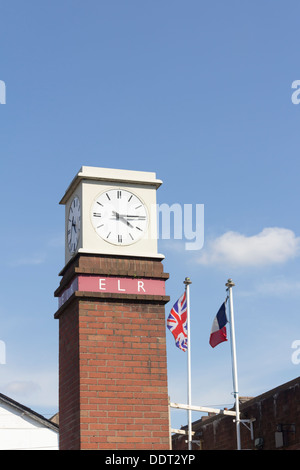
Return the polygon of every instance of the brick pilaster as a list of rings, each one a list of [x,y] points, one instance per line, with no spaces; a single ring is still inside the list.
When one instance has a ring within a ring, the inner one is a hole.
[[[59,319],[60,378],[59,396],[60,404],[60,449],[169,449],[169,435],[165,311],[165,303],[170,299],[165,296],[130,296],[105,293],[100,297],[89,293],[75,292],[54,316]],[[76,273],[145,277],[167,280],[168,275],[164,273],[161,261],[150,259],[138,259],[80,255],[63,270],[60,286],[56,292],[56,296],[68,285]]]

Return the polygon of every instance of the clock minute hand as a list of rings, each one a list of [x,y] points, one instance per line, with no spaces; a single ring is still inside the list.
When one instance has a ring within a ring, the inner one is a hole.
[[[117,220],[121,220],[125,222],[126,224],[132,228],[134,227],[130,224],[131,223],[127,221],[123,215],[121,215],[115,211],[112,211],[113,215],[115,215]]]
[[[120,217],[133,218],[140,220],[143,220],[147,217],[138,215],[131,215],[124,214],[120,215]]]

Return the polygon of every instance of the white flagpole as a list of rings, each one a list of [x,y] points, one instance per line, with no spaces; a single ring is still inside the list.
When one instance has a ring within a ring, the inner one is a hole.
[[[192,406],[191,399],[191,346],[190,323],[190,306],[189,285],[193,282],[191,282],[190,278],[186,277],[184,283],[185,284],[187,308],[187,325],[188,345],[187,349],[188,369],[188,391],[187,389],[188,397],[188,404],[190,408]],[[188,409],[188,450],[192,450],[192,420],[191,413],[192,413],[191,409]]]
[[[237,445],[237,450],[241,450],[240,425],[239,399],[237,371],[236,351],[235,336],[234,317],[233,304],[232,287],[236,285],[233,283],[232,279],[228,279],[226,284],[227,290],[229,294],[230,318],[231,342],[232,365],[233,383],[234,390],[233,392],[235,399],[236,423]]]

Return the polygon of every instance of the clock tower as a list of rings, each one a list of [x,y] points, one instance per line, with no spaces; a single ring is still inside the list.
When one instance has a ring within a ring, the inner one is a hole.
[[[155,173],[90,167],[82,167],[69,186],[60,202],[65,206],[65,265],[60,273],[61,281],[54,295],[58,298],[58,309],[54,316],[59,320],[59,391],[60,449],[146,449],[150,450],[169,449],[169,426],[165,324],[165,304],[170,300],[165,291],[165,282],[169,276],[164,271],[162,261],[164,257],[157,250],[156,192],[162,182],[156,178]]]

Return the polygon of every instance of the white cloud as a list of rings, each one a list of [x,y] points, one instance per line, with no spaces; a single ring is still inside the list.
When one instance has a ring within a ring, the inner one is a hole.
[[[34,255],[26,257],[23,257],[17,258],[11,261],[10,264],[11,267],[26,266],[35,266],[40,265],[44,263],[46,259],[46,256],[42,254],[38,254],[40,255]]]
[[[282,228],[272,227],[270,228],[265,228],[258,234],[251,236],[247,236],[237,232],[230,231],[225,233],[219,237],[208,243],[208,248],[203,250],[202,256],[197,261],[203,265],[250,266],[258,266],[283,263],[293,258],[298,255],[300,246],[300,238],[295,236],[294,232],[288,229]]]
[[[292,280],[277,279],[272,281],[267,282],[263,282],[256,288],[257,292],[262,294],[276,296],[287,295],[291,296],[292,295],[300,295],[300,282]]]
[[[7,384],[3,387],[4,392],[9,396],[19,396],[26,397],[38,391],[40,391],[40,388],[38,384],[34,382],[30,381],[14,381]]]
[[[54,410],[58,409],[58,380],[57,369],[52,367],[45,367],[45,364],[36,367],[29,363],[28,368],[20,367],[11,367],[7,361],[6,365],[1,366],[0,387],[1,392],[22,404],[39,412],[45,416],[49,409]]]
[[[272,279],[265,281],[260,279],[258,284],[256,283],[247,290],[239,290],[239,296],[246,297],[250,297],[254,295],[268,296],[277,297],[284,297],[289,296],[289,298],[294,297],[299,297],[300,293],[300,281],[296,281],[291,279],[278,278],[280,279]]]

